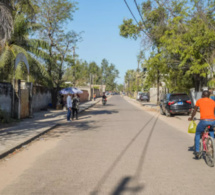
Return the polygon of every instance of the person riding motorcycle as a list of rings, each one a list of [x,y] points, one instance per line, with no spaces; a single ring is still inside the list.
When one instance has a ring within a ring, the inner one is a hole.
[[[107,98],[104,92],[103,93],[102,99],[106,99]]]
[[[214,113],[215,109],[215,103],[212,99],[208,98],[210,97],[210,92],[206,90],[207,91],[203,91],[201,99],[197,100],[196,104],[190,118],[188,118],[189,121],[193,120],[194,116],[195,116],[199,106],[200,110],[200,121],[197,126],[196,130],[195,139],[195,153],[196,158],[199,158],[200,154],[200,150],[199,145],[201,134],[204,130],[206,126],[215,126],[215,117]],[[210,131],[210,135],[213,139],[214,137],[214,132],[212,131]]]
[[[106,104],[107,100],[107,98],[104,92],[103,91],[102,101],[103,105]]]

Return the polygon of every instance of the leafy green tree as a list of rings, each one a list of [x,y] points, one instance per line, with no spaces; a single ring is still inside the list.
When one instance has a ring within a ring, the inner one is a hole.
[[[75,86],[87,86],[90,81],[89,68],[89,66],[87,62],[85,61],[77,60],[75,64],[74,65],[71,57],[71,61],[72,63],[69,68],[67,68],[63,77],[63,80],[66,81],[70,81],[71,83],[75,83]],[[71,84],[70,85],[71,87]]]
[[[172,0],[168,1],[164,0],[154,1],[149,0],[143,2],[139,8],[142,15],[142,21],[135,25],[132,20],[124,20],[122,25],[120,27],[120,34],[126,38],[130,37],[136,39],[139,35],[143,40],[147,40],[151,44],[153,52],[151,54],[148,60],[144,61],[147,67],[147,83],[152,85],[156,82],[158,88],[160,85],[160,81],[165,82],[170,91],[188,91],[189,88],[194,87],[198,90],[207,84],[212,86],[214,81],[214,57],[215,53],[214,42],[215,23],[214,16],[215,12],[214,8],[215,2],[213,1],[196,0],[184,0],[180,1]]]
[[[124,85],[122,84],[117,84],[116,90],[118,91],[116,92],[123,92],[124,90]]]
[[[101,63],[101,71],[102,79],[102,83],[106,85],[106,90],[109,91],[114,91],[115,88],[116,90],[116,77],[117,79],[119,75],[119,71],[116,68],[114,64],[110,64],[109,66],[109,62],[105,59],[103,59]]]
[[[128,96],[133,96],[135,91],[136,91],[136,71],[134,70],[127,70],[126,74],[125,75],[124,82],[125,80],[126,88],[125,87],[126,92],[130,95]]]
[[[43,40],[49,43],[49,48],[48,52],[49,58],[45,59],[46,65],[46,69],[48,73],[50,80],[49,85],[52,90],[52,103],[55,108],[57,101],[57,95],[61,85],[63,84],[63,76],[66,69],[66,62],[68,58],[69,53],[72,51],[72,47],[74,47],[78,40],[78,34],[73,31],[65,33],[65,24],[69,21],[73,20],[73,14],[76,9],[76,2],[72,2],[69,0],[37,0],[37,4],[39,9],[37,16],[37,22],[41,24],[42,28],[40,30],[40,34]]]
[[[90,81],[94,84],[101,84],[100,81],[101,79],[100,68],[95,62],[91,62],[90,64],[89,62],[89,77],[91,77],[92,81]]]

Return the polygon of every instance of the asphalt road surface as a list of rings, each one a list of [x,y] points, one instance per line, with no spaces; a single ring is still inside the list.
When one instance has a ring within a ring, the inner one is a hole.
[[[193,159],[193,138],[185,133],[179,131],[171,125],[171,118],[166,122],[162,120],[157,112],[150,114],[129,103],[120,96],[114,96],[108,101],[106,107],[99,104],[85,112],[80,116],[80,120],[69,123],[63,124],[39,140],[31,144],[8,160],[0,162],[0,172],[2,171],[0,183],[0,195],[50,195],[54,194],[61,195],[100,195],[155,194],[161,194],[165,195],[170,194],[200,194],[215,195],[215,168],[208,167],[203,159],[199,160]]]

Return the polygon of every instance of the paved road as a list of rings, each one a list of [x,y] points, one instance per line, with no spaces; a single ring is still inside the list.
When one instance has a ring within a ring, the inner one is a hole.
[[[22,151],[7,161],[0,163],[0,169],[8,171],[4,174],[8,181],[0,192],[0,194],[7,195],[51,194],[78,195],[100,195],[154,194],[214,194],[215,168],[208,167],[203,160],[194,160],[192,151],[189,151],[193,143],[193,138],[164,122],[156,112],[152,115],[132,105],[119,96],[115,96],[110,99],[105,107],[99,104],[92,108],[81,116],[79,121],[75,121],[71,124],[63,125],[50,133],[43,139],[46,141],[38,141],[29,146],[28,150]],[[18,170],[24,170],[12,174],[15,162]],[[24,167],[19,164],[25,158]],[[7,174],[7,173],[13,175],[13,180]],[[50,147],[46,148],[48,144]]]

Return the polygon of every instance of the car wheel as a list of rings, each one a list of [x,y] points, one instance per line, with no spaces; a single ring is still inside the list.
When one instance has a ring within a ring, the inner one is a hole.
[[[171,115],[166,109],[165,111],[165,115],[168,117],[172,116]]]

